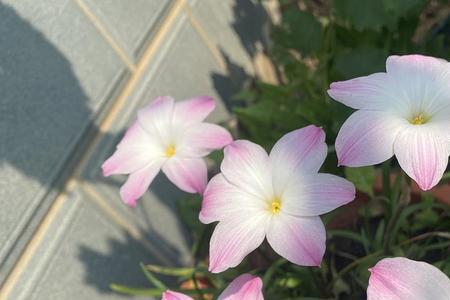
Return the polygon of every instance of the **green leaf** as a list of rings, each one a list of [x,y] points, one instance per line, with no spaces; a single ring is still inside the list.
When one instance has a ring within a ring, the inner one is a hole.
[[[387,20],[382,0],[335,0],[335,7],[337,16],[343,19],[348,21],[352,24],[354,28],[360,31],[367,30],[367,29],[380,30]]]
[[[321,23],[311,14],[308,12],[297,10],[289,10],[284,13],[282,17],[282,23],[280,27],[275,28],[274,33],[274,39],[280,44],[286,48],[294,49],[306,56],[309,55],[318,50],[322,47],[323,31]]]
[[[141,261],[140,266],[144,274],[149,281],[151,283],[157,288],[165,290],[166,289],[167,289],[166,285],[158,279],[150,272],[148,270],[145,265],[144,265]]]
[[[165,290],[161,289],[157,289],[153,288],[154,289],[142,288],[134,288],[117,284],[111,284],[110,287],[113,291],[124,294],[139,296],[151,296],[160,297],[161,295]]]
[[[335,0],[336,16],[351,23],[354,28],[359,31],[370,30],[380,31],[383,27],[393,31],[397,29],[400,19],[413,14],[417,17],[426,2],[425,0]]]
[[[334,62],[334,68],[344,79],[348,79],[356,77],[363,76],[373,73],[377,72],[384,71],[385,60],[387,56],[384,51],[385,50],[374,48],[357,48],[355,49],[345,50],[336,54]]]
[[[366,193],[372,197],[374,196],[373,188],[375,181],[376,174],[374,166],[367,166],[369,167],[351,168],[345,168],[345,174],[347,179],[354,183],[355,186],[358,190]]]
[[[190,277],[195,272],[195,268],[187,267],[180,268],[170,267],[165,267],[154,265],[146,265],[145,268],[150,271],[158,274],[171,276],[184,277]]]

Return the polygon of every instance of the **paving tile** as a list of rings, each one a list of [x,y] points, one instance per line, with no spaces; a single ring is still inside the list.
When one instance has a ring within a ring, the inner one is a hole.
[[[39,223],[39,218],[48,206],[56,189],[55,182],[65,170],[68,161],[93,117],[107,104],[113,90],[125,75],[125,66],[80,10],[74,1],[58,0],[35,1],[31,0],[17,1],[0,1],[0,141],[0,186],[0,267],[0,284],[4,277],[7,267],[20,252],[21,246],[33,231],[28,228]],[[48,203],[43,203],[41,199],[47,199]],[[10,251],[15,246],[14,253]]]
[[[189,263],[191,258],[189,254],[189,238],[185,226],[177,217],[176,203],[189,195],[180,191],[161,174],[154,180],[149,190],[140,200],[136,208],[129,208],[121,202],[119,195],[119,189],[125,180],[126,176],[115,176],[104,178],[101,174],[101,165],[104,160],[113,153],[116,145],[123,135],[127,127],[135,119],[137,110],[159,95],[171,94],[178,100],[197,95],[211,95],[217,99],[217,109],[208,120],[212,122],[219,122],[228,120],[230,115],[214,85],[214,74],[223,74],[214,58],[190,24],[186,16],[182,14],[176,23],[158,54],[150,64],[134,93],[130,96],[122,112],[101,142],[87,164],[87,168],[81,178],[93,187],[115,209],[126,219],[131,221],[142,229],[146,234],[146,238],[152,239],[153,235],[162,236],[169,246],[166,251],[167,256],[178,258],[179,263],[184,264]],[[178,249],[178,253],[174,253],[172,249]]]
[[[191,25],[185,15],[181,15],[153,62],[149,66],[148,70],[136,89],[134,94],[129,98],[136,99],[141,102],[138,107],[142,107],[159,95],[172,95],[176,100],[180,100],[199,95],[206,95],[211,96],[216,99],[216,109],[210,116],[208,120],[214,122],[222,122],[227,120],[231,117],[228,108],[231,104],[231,94],[234,90],[235,86],[226,73],[226,71],[221,69],[218,62],[198,34]]]
[[[26,269],[8,298],[13,300],[92,299],[153,299],[148,297],[135,298],[116,294],[109,289],[109,283],[119,283],[136,287],[150,287],[139,268],[139,262],[150,263],[158,263],[154,254],[112,222],[110,218],[100,211],[88,195],[79,189],[75,189],[69,196],[48,230]]]
[[[261,4],[254,0],[233,0],[211,1],[197,1],[191,1],[192,10],[193,14],[214,44],[217,45],[225,59],[232,75],[242,81],[247,76],[254,74],[252,60],[258,50],[262,50],[266,42],[264,40],[264,31],[268,24],[266,12]]]
[[[85,0],[94,13],[98,16],[101,21],[132,60],[137,61],[142,51],[143,47],[152,35],[159,21],[164,15],[165,12],[173,1],[165,0],[156,1],[152,0],[135,0],[131,1],[115,0]]]

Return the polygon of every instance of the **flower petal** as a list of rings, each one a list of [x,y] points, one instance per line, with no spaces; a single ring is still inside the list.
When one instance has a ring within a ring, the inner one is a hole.
[[[122,139],[117,146],[118,149],[124,148],[139,147],[144,147],[151,146],[154,142],[147,132],[140,126],[138,121],[135,121],[128,129]]]
[[[355,188],[353,184],[344,178],[329,174],[314,174],[297,178],[299,180],[292,181],[283,194],[282,198],[283,200],[281,208],[282,211],[296,216],[317,216],[331,211],[352,201],[355,197]]]
[[[448,97],[450,94],[450,86],[448,83],[450,80],[450,63],[442,59],[420,55],[407,55],[403,56],[389,56],[386,62],[386,68],[388,73],[397,87],[398,91],[405,95],[408,100],[408,106],[412,112],[422,111],[432,114],[440,111],[443,107],[448,105]]]
[[[163,96],[157,98],[147,106],[143,108],[138,111],[138,123],[142,126],[144,130],[153,135],[158,135],[163,141],[172,133],[170,132],[173,118],[174,98],[167,96]]]
[[[320,217],[295,217],[282,212],[278,215],[272,217],[267,233],[267,239],[272,248],[281,256],[293,263],[303,266],[320,266],[325,250],[326,232]]]
[[[238,213],[244,209],[258,209],[263,210],[265,205],[264,201],[249,194],[228,182],[220,172],[210,180],[207,186],[203,196],[202,206],[199,217],[200,221],[206,224],[224,219],[236,213]]]
[[[339,163],[339,165],[357,167],[378,164],[388,159],[393,156],[394,151],[393,147],[395,139],[399,131],[407,125],[407,121],[396,117],[388,113],[373,111],[365,111],[361,110],[353,113],[346,121],[341,128],[338,134],[335,145]]]
[[[403,170],[413,179],[414,179],[422,190],[428,190],[435,186],[441,179],[446,169],[450,152],[450,141],[444,131],[440,132],[439,128],[434,128],[431,123],[417,126],[413,125],[409,126],[404,130],[398,134],[394,144],[394,151],[398,161]]]
[[[294,174],[303,174],[316,173],[322,165],[327,155],[327,146],[325,143],[325,133],[321,128],[311,125],[306,127],[290,132],[277,141],[270,153],[269,157],[273,175],[273,184],[276,195],[280,195]]]
[[[236,213],[233,217],[220,221],[215,228],[210,241],[209,271],[213,273],[219,273],[233,267],[236,267],[247,255],[258,247],[264,241],[266,223],[267,219],[265,213],[251,213],[243,209],[240,213]]]
[[[398,87],[394,86],[394,81],[390,76],[385,73],[376,73],[368,76],[360,77],[345,81],[335,82],[331,84],[328,93],[331,98],[342,103],[347,106],[357,109],[363,109],[384,111],[388,111],[394,109],[400,109],[402,103],[407,103],[407,98],[398,91]],[[398,107],[394,107],[394,105],[398,105]]]
[[[120,190],[120,194],[123,201],[130,206],[135,207],[137,201],[147,190],[150,184],[161,168],[163,161],[161,160],[156,160],[152,162],[152,163],[145,167],[130,174],[127,180]]]
[[[371,274],[367,291],[368,300],[401,300],[405,299],[412,300],[422,300],[426,299],[441,300],[446,300],[450,299],[450,280],[445,274],[435,267],[426,263],[412,260],[405,258],[399,257],[397,258],[389,258],[381,260],[370,270]]]
[[[243,274],[233,280],[230,284],[222,293],[217,300],[264,300],[262,292],[263,282],[259,277],[248,274]]]
[[[168,290],[162,294],[162,299],[160,300],[192,300],[194,299],[188,296],[177,292],[173,292],[173,291]]]
[[[201,157],[207,155],[214,150],[220,149],[229,144],[233,141],[231,134],[224,128],[218,125],[209,123],[200,123],[190,127],[187,131],[183,133],[185,136],[183,143],[180,147],[180,151],[184,156],[197,157]]]
[[[260,146],[249,141],[243,140],[238,140],[225,147],[224,152],[224,158],[221,164],[221,170],[226,179],[231,183],[249,193],[261,198],[266,198],[272,196],[272,181],[267,152]]]
[[[215,103],[213,98],[206,96],[200,96],[182,101],[180,101],[175,103],[174,112],[174,119],[186,125],[202,122],[215,108]]]
[[[205,160],[201,158],[184,158],[174,157],[167,160],[162,169],[164,173],[172,183],[182,190],[189,193],[197,193],[202,194],[206,186],[207,182],[207,168]]]
[[[158,155],[156,153],[152,153],[149,147],[123,147],[116,150],[113,155],[104,162],[102,166],[103,174],[105,176],[109,176],[113,174],[128,174],[133,172],[144,167],[152,162],[153,160],[158,159]]]

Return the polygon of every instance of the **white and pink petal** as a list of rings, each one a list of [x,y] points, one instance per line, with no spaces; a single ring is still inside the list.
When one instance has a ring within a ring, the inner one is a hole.
[[[145,193],[153,180],[160,170],[163,163],[162,160],[154,161],[145,167],[130,174],[127,180],[121,188],[120,193],[122,200],[128,205],[133,207],[137,205],[137,200]]]
[[[231,134],[223,127],[215,124],[207,123],[199,123],[188,128],[183,134],[184,136],[179,139],[183,141],[180,147],[180,154],[191,157],[199,157],[207,155],[214,150],[222,149],[233,141]]]
[[[213,273],[220,273],[230,268],[237,267],[247,255],[258,247],[263,242],[265,235],[265,230],[267,222],[267,218],[264,212],[258,212],[242,210],[242,211],[227,219],[221,221],[215,228],[210,241],[209,264],[209,271]]]
[[[450,141],[445,131],[428,124],[422,125],[410,125],[399,133],[394,144],[394,151],[397,159],[401,167],[412,179],[416,181],[420,188],[425,191],[434,187],[440,180],[447,167],[450,153]]]
[[[355,186],[349,181],[336,175],[319,173],[297,177],[292,182],[286,189],[282,196],[283,200],[281,210],[292,215],[299,216],[316,216],[327,213],[354,200],[355,196]]]
[[[303,266],[320,266],[325,250],[326,232],[320,217],[295,217],[281,212],[279,215],[272,217],[270,224],[267,231],[267,239],[272,248],[281,256],[295,264]]]
[[[367,291],[367,300],[423,300],[427,299],[440,300],[446,300],[450,299],[450,279],[442,272],[434,266],[424,262],[416,261],[400,257],[395,258],[387,258],[380,261],[370,270],[371,274]]]
[[[380,163],[392,157],[394,153],[394,142],[399,132],[409,124],[405,119],[400,118],[388,113],[377,111],[368,111],[360,110],[353,113],[342,126],[337,136],[335,146],[338,158],[339,165],[354,167],[372,165]]]
[[[329,96],[335,100],[342,103],[347,106],[357,109],[363,109],[381,111],[396,111],[401,110],[401,105],[407,103],[407,98],[398,91],[398,86],[396,86],[394,81],[387,73],[375,73],[367,76],[360,77],[345,81],[335,82],[332,83],[328,92]]]
[[[223,175],[219,173],[210,180],[203,195],[202,207],[200,213],[199,218],[201,222],[206,224],[225,219],[241,212],[243,209],[247,210],[255,209],[264,210],[266,204],[263,200],[245,192],[227,181]]]
[[[325,142],[325,132],[319,127],[311,125],[288,133],[276,142],[270,153],[269,157],[273,179],[274,192],[278,195],[282,194],[285,187],[295,175],[317,173],[326,158],[327,152],[327,146]]]
[[[192,158],[172,157],[166,161],[162,169],[164,173],[172,183],[182,190],[189,193],[196,193],[203,194],[205,188],[207,183],[207,166],[205,160],[202,158]]]
[[[264,300],[263,293],[262,294],[263,282],[259,277],[248,274],[243,274],[233,280],[217,299],[218,300]]]
[[[225,147],[224,152],[224,158],[221,164],[221,169],[222,173],[227,180],[234,185],[251,194],[262,199],[265,199],[271,196],[273,192],[272,185],[272,179],[269,160],[267,152],[260,146],[249,141],[243,140],[238,140]]]
[[[160,300],[192,300],[194,299],[184,294],[168,290],[162,294],[162,299]]]
[[[174,110],[174,120],[186,126],[197,123],[203,122],[209,114],[213,111],[215,107],[215,103],[213,98],[206,96],[201,96],[181,101],[175,103]]]

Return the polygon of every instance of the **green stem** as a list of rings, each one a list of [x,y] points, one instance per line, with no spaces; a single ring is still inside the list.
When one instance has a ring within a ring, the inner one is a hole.
[[[410,181],[406,180],[405,177],[406,175],[402,173],[402,174],[398,176],[402,176],[401,191],[399,202],[394,199],[390,199],[392,204],[392,212],[388,224],[386,228],[384,237],[383,242],[383,252],[386,256],[390,250],[391,239],[391,235],[394,228],[399,219],[399,217],[403,210],[407,205],[410,201],[411,195],[411,190]]]
[[[391,194],[390,175],[391,163],[391,159],[389,159],[382,164],[382,180],[383,194],[387,199],[391,199]]]

